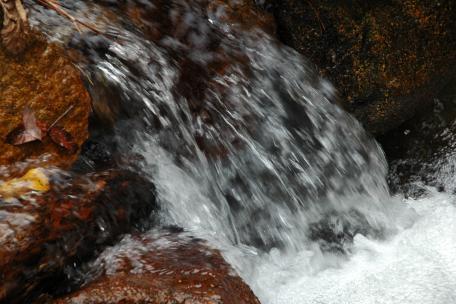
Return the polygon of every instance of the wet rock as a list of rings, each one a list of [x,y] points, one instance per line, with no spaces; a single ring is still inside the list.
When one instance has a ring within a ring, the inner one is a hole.
[[[65,281],[64,269],[90,258],[104,246],[112,244],[120,234],[131,231],[133,227],[140,229],[145,220],[149,219],[154,206],[154,191],[152,185],[136,174],[126,171],[111,171],[85,176],[70,176],[66,174],[47,171],[51,176],[51,189],[44,194],[30,193],[17,199],[0,200],[0,303],[31,303],[34,297],[43,292],[56,292]]]
[[[440,1],[421,0],[391,1],[319,1],[286,0],[271,2],[278,25],[278,32],[282,40],[303,54],[314,62],[324,76],[330,79],[340,92],[342,103],[351,112],[374,134],[380,134],[396,127],[432,103],[432,98],[454,74],[451,67],[456,63],[456,3],[450,0]]]
[[[8,165],[16,162],[38,157],[44,154],[50,155],[46,159],[47,164],[67,168],[77,159],[77,153],[71,153],[55,144],[48,136],[42,142],[38,141],[17,146],[10,145],[6,141],[8,134],[22,123],[22,114],[25,107],[29,105],[37,119],[49,125],[55,121],[59,116],[72,106],[71,111],[57,124],[73,136],[75,144],[81,146],[88,136],[88,118],[90,111],[90,97],[81,79],[79,70],[70,62],[62,48],[54,44],[47,43],[41,35],[36,33],[31,33],[30,47],[20,57],[10,55],[0,46],[0,152],[0,165]]]
[[[325,217],[319,221],[311,224],[309,228],[309,239],[317,243],[322,251],[343,254],[350,252],[355,235],[361,235],[368,236],[373,238],[380,239],[385,237],[385,232],[380,229],[376,229],[369,224],[366,219],[361,213],[351,209],[349,212],[333,212],[325,215]]]
[[[259,304],[258,300],[249,288],[224,260],[219,252],[208,247],[203,241],[179,234],[149,232],[143,235],[127,236],[117,245],[104,251],[98,259],[92,265],[92,271],[96,274],[94,279],[90,279],[82,289],[70,295],[55,301],[54,304],[68,304],[75,303],[84,304],[107,303],[111,304],[142,303],[154,304],[165,303],[197,303],[214,304],[218,303],[231,304],[247,304],[252,303]]]

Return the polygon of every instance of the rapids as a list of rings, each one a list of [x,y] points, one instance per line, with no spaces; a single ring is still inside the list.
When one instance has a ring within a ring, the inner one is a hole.
[[[167,33],[158,39],[149,39],[117,9],[83,1],[63,1],[67,9],[75,16],[95,25],[111,36],[99,37],[87,33],[77,34],[69,22],[30,2],[32,23],[45,31],[49,38],[81,50],[85,57],[80,66],[91,88],[95,110],[108,106],[114,117],[115,140],[122,155],[142,155],[139,169],[155,183],[162,212],[159,224],[180,226],[195,236],[204,238],[219,249],[265,304],[318,303],[402,303],[443,304],[456,302],[456,204],[453,194],[426,189],[426,195],[418,199],[390,196],[386,180],[387,167],[382,151],[355,120],[338,107],[334,101],[335,89],[326,81],[318,77],[308,62],[295,52],[281,45],[267,34],[255,29],[246,29],[226,21],[223,9],[203,9],[206,1],[172,0],[167,8],[172,28],[180,28],[180,33]],[[191,87],[198,73],[210,69],[217,60],[226,60],[223,71],[212,76],[205,88]],[[194,75],[183,75],[182,60],[197,68]],[[197,111],[191,106],[198,99]],[[109,17],[110,9],[117,17]],[[159,23],[150,26],[162,29]]]

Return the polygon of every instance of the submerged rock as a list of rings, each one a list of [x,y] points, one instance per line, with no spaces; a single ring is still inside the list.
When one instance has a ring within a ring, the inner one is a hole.
[[[0,201],[0,303],[31,303],[35,296],[45,291],[55,292],[64,281],[64,269],[91,257],[104,246],[111,244],[120,234],[128,232],[134,227],[140,228],[144,220],[148,220],[154,206],[154,194],[153,185],[133,173],[126,171],[108,171],[94,175],[71,177],[56,173],[51,179],[51,189],[44,194],[30,193],[14,200]]]
[[[67,168],[77,159],[77,153],[72,153],[56,145],[49,136],[45,137],[42,142],[37,141],[15,146],[7,143],[8,134],[22,123],[22,115],[24,108],[30,107],[38,120],[50,125],[62,114],[71,108],[70,112],[57,124],[72,136],[75,144],[80,147],[88,136],[88,118],[91,110],[90,97],[85,88],[78,69],[70,62],[62,48],[54,44],[47,43],[41,35],[36,33],[31,33],[30,46],[21,56],[13,56],[8,53],[0,46],[0,152],[0,166],[32,158],[37,158],[44,154],[50,155],[46,159],[47,164]]]
[[[320,0],[316,1],[284,0],[271,3],[278,23],[278,31],[282,40],[312,60],[320,70],[322,74],[333,82],[339,91],[344,106],[358,118],[368,130],[375,134],[380,134],[396,127],[432,103],[432,98],[454,74],[452,67],[456,62],[456,4],[453,0],[435,1],[426,0],[386,1],[336,1]]]
[[[72,294],[55,301],[54,304],[99,304],[103,303],[116,304],[144,303],[151,304],[171,303],[230,304],[259,304],[258,300],[250,289],[226,262],[218,251],[208,247],[203,241],[179,234],[160,234],[152,232],[142,235],[127,236],[117,245],[104,251],[98,259],[92,264],[92,272],[96,274],[94,279],[90,278],[82,289]]]

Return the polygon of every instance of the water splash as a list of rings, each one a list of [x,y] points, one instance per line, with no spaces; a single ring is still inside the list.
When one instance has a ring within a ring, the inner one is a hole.
[[[204,10],[204,1],[195,1],[193,7],[182,1],[173,1],[168,13],[182,18],[170,18],[176,27],[184,28],[183,33],[166,35],[157,41],[141,39],[138,33],[116,28],[129,42],[109,41],[103,54],[92,55],[92,64],[86,67],[90,74],[119,91],[125,104],[139,112],[129,115],[144,119],[146,127],[135,131],[140,141],[135,142],[127,138],[122,139],[135,143],[146,159],[144,170],[150,174],[162,193],[162,205],[168,210],[170,222],[192,230],[205,230],[222,235],[233,244],[242,243],[269,248],[276,246],[302,248],[309,237],[309,226],[336,214],[341,224],[332,225],[331,229],[343,229],[335,226],[351,225],[354,230],[382,231],[387,227],[392,227],[388,213],[389,198],[384,178],[386,168],[382,153],[374,141],[367,136],[357,122],[331,102],[333,91],[331,85],[317,77],[306,61],[293,51],[279,45],[267,35],[257,30],[244,31],[225,22],[219,10]],[[192,185],[167,185],[166,169],[157,155],[165,154]],[[205,84],[200,93],[185,87],[193,84],[184,69],[188,66],[201,72]],[[176,187],[198,187],[199,196],[177,201],[173,193],[168,197],[169,189]],[[223,72],[206,72],[223,64]],[[74,9],[86,11],[86,7],[73,4]],[[102,18],[87,18],[104,22]],[[90,8],[97,14],[102,10]]]
[[[453,303],[456,299],[454,288],[456,283],[454,255],[456,251],[455,241],[456,223],[454,219],[456,214],[455,198],[451,195],[434,192],[430,197],[404,202],[416,210],[418,217],[412,227],[401,231],[393,237],[385,241],[372,240],[360,235],[355,236],[352,253],[344,258],[309,251],[302,251],[296,255],[289,255],[277,252],[254,259],[257,266],[245,276],[263,303],[285,304],[304,303],[348,303],[352,304],[371,303],[399,303],[403,304],[414,303],[436,304]]]

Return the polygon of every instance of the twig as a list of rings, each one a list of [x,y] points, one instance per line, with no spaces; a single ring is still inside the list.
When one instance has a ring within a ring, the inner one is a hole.
[[[78,19],[73,16],[61,7],[56,1],[57,0],[38,0],[38,2],[70,20],[78,31],[81,32],[81,29],[79,25],[81,25],[91,30],[96,33],[103,35],[107,35],[107,34],[98,29],[94,26]]]
[[[72,105],[63,113],[49,126],[48,131],[52,128],[62,119],[74,108],[74,105]]]

